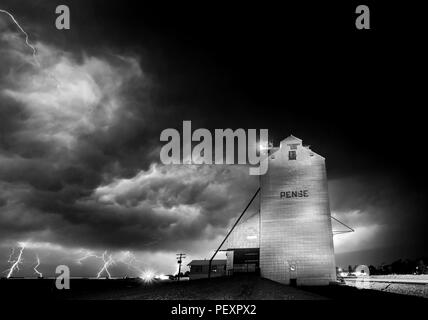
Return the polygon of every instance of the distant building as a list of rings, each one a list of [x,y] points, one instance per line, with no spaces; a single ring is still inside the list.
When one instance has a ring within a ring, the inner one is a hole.
[[[189,276],[190,280],[199,279],[208,277],[209,264],[209,260],[192,260],[188,265],[190,268]],[[225,259],[212,260],[211,271],[211,277],[218,277],[226,275],[226,268],[227,260]]]
[[[260,178],[260,209],[258,213],[238,224],[222,247],[227,256],[227,274],[239,272],[260,272],[261,276],[281,283],[301,285],[326,285],[336,280],[333,238],[325,162],[324,158],[302,144],[302,140],[292,136],[281,141],[279,148],[271,148],[269,154],[269,165],[268,172]]]

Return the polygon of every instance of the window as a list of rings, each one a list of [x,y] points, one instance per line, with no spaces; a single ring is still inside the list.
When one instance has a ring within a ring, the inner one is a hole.
[[[296,160],[296,151],[292,150],[290,151],[289,152],[289,160]]]
[[[298,144],[289,144],[291,150],[297,150],[297,148]]]

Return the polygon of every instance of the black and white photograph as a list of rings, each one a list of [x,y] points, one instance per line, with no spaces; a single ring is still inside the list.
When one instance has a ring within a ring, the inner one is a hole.
[[[341,304],[350,309],[386,301],[386,306],[428,303],[428,239],[426,147],[427,53],[425,42],[428,20],[417,4],[373,1],[306,1],[280,2],[202,1],[0,0],[0,291],[2,303],[34,301],[41,307],[69,301],[94,300],[134,300],[133,308],[144,306],[169,319],[219,318],[223,316],[267,319],[267,308],[282,310],[300,303],[300,308],[329,301],[328,311]],[[108,308],[123,308],[116,302]]]

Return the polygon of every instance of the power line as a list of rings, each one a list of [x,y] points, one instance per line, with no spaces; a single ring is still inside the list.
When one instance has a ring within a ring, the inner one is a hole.
[[[208,274],[208,278],[210,278],[211,274],[211,269],[212,261],[220,249],[231,233],[239,222],[242,217],[253,201],[256,197],[260,190],[260,188],[258,188],[256,192],[251,199],[231,229],[223,240],[220,245],[217,249],[214,254],[209,261],[209,267]]]

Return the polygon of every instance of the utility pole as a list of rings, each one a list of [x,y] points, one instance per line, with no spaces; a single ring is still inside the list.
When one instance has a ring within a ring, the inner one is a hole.
[[[178,277],[178,282],[180,279],[181,268],[182,260],[186,258],[186,254],[184,253],[178,253],[175,255],[177,255],[176,259],[178,260],[177,263],[179,264]]]

